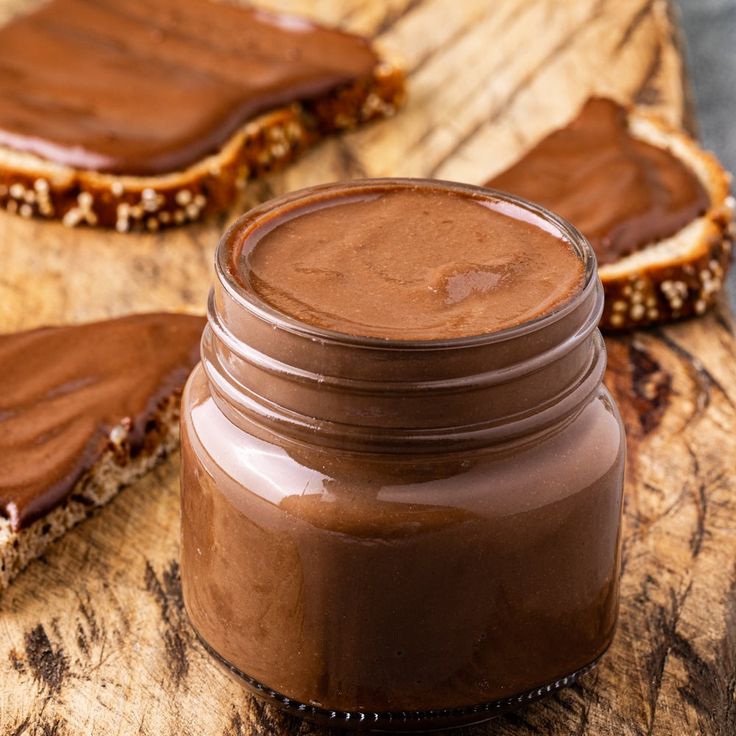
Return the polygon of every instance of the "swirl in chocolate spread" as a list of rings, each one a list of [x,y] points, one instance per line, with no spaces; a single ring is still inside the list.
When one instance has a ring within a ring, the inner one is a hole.
[[[0,144],[62,164],[114,173],[145,175],[176,171],[216,151],[239,127],[258,114],[296,101],[313,99],[351,81],[367,77],[378,61],[367,40],[297,18],[274,14],[217,0],[53,0],[0,28]]]
[[[538,203],[572,222],[587,238],[593,247],[600,265],[609,264],[650,244],[673,235],[708,209],[709,197],[698,177],[672,153],[633,137],[628,128],[627,111],[611,99],[593,98],[586,103],[577,117],[565,127],[550,134],[507,170],[488,181],[487,186],[521,196]]]
[[[62,502],[85,472],[95,464],[109,445],[110,430],[121,424],[128,428],[127,442],[133,455],[143,448],[148,421],[154,418],[163,400],[182,388],[191,369],[199,359],[199,340],[205,321],[199,317],[162,313],[137,315],[84,325],[51,327],[0,336],[0,454],[2,469],[0,476],[0,513],[8,518],[17,531]]]

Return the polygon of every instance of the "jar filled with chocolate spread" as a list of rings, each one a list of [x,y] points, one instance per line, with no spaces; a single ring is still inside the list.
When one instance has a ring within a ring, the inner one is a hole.
[[[493,190],[435,181],[386,179],[328,185],[294,193],[260,206],[239,219],[220,242],[200,365],[191,376],[182,402],[182,581],[187,612],[202,642],[223,665],[261,695],[298,714],[335,725],[392,730],[424,730],[477,722],[572,682],[597,662],[611,642],[617,620],[624,443],[619,412],[602,382],[606,352],[597,325],[602,310],[602,292],[590,246],[573,227],[537,206]]]

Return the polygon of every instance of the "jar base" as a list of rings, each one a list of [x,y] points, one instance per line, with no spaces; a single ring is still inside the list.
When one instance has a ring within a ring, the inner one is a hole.
[[[572,684],[597,666],[603,654],[582,668],[553,682],[522,693],[512,697],[471,706],[419,711],[386,711],[382,712],[336,711],[302,703],[287,697],[256,680],[240,670],[220,655],[197,633],[198,638],[206,650],[221,667],[258,697],[285,712],[326,727],[372,732],[429,732],[472,725],[485,722]]]

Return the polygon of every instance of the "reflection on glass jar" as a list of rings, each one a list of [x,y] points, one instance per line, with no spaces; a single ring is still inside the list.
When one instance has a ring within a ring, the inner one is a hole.
[[[221,241],[200,366],[192,374],[182,402],[182,575],[187,612],[201,639],[221,663],[264,696],[301,715],[346,726],[418,730],[476,722],[570,682],[598,660],[612,640],[617,616],[624,445],[620,417],[602,381],[606,355],[597,325],[603,302],[591,249],[577,231],[540,208],[489,190],[417,180],[376,180],[311,189],[267,203],[240,219]],[[343,197],[398,188],[422,188],[484,200],[509,215],[554,231],[570,245],[583,264],[584,282],[567,301],[529,321],[485,335],[426,340],[383,339],[345,334],[299,322],[252,295],[233,275],[233,265],[253,245],[260,228]]]

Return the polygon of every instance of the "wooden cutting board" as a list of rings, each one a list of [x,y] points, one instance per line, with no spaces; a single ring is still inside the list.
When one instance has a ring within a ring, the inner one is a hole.
[[[627,426],[629,441],[621,618],[615,643],[599,668],[575,686],[493,723],[466,730],[473,734],[736,734],[736,344],[731,316],[719,311],[699,320],[610,340],[608,382],[618,398]],[[428,176],[482,183],[552,128],[568,119],[590,93],[604,93],[656,106],[672,122],[690,124],[682,60],[670,9],[664,0],[316,0],[272,0],[267,6],[298,11],[377,37],[386,49],[403,57],[409,71],[409,104],[396,118],[324,144],[287,171],[247,190],[250,200],[340,177],[385,175]],[[318,734],[317,730],[257,703],[215,666],[195,640],[183,613],[178,572],[178,458],[174,458],[53,546],[0,599],[0,734],[193,735]],[[203,309],[211,278],[212,251],[227,220],[155,235],[126,236],[0,216],[0,331],[155,309]],[[0,0],[0,15],[7,15],[25,3]]]

